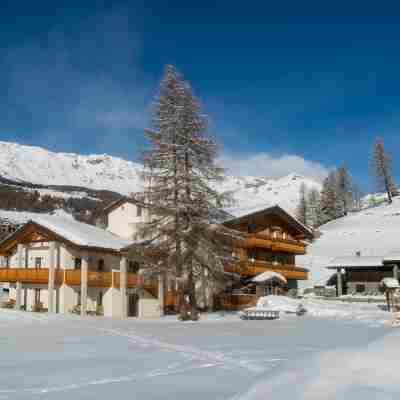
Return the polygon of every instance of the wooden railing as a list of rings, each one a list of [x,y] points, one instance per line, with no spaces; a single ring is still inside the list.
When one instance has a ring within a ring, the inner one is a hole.
[[[18,282],[27,283],[48,284],[48,279],[49,273],[48,269],[21,268],[0,268],[0,282]]]
[[[18,282],[36,284],[48,284],[49,276],[49,269],[45,268],[36,269],[34,268],[0,268],[0,282]],[[116,271],[108,272],[92,271],[88,270],[88,287],[95,287],[103,288],[112,287],[120,287],[120,272]],[[59,285],[63,283],[70,286],[81,286],[81,270],[61,270],[59,269],[55,271],[55,283]],[[137,274],[131,273],[127,273],[127,288],[133,288],[138,285],[138,278]],[[152,283],[147,286],[153,290],[155,285]]]
[[[219,296],[220,305],[223,309],[230,310],[238,310],[249,307],[256,306],[258,298],[255,294],[223,294]]]
[[[303,268],[297,267],[295,265],[281,264],[274,264],[266,262],[260,261],[251,262],[249,261],[227,265],[224,269],[228,272],[235,273],[247,277],[254,276],[269,270],[277,272],[281,274],[288,279],[295,279],[304,280],[308,279],[308,270]]]
[[[282,251],[297,254],[305,254],[306,245],[302,242],[294,240],[280,238],[269,235],[263,234],[245,234],[244,247],[249,248],[259,247],[264,248],[270,249],[273,251]]]

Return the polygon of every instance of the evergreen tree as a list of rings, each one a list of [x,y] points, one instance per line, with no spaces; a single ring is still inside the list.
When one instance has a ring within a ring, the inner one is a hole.
[[[216,223],[219,219],[224,206],[229,199],[228,195],[217,192],[213,187],[223,179],[223,170],[215,164],[217,149],[215,141],[207,135],[207,120],[201,112],[199,104],[193,95],[190,86],[172,66],[167,66],[165,73],[160,85],[160,92],[153,109],[152,129],[145,132],[151,144],[150,149],[143,153],[144,177],[147,186],[141,195],[143,206],[149,209],[152,220],[145,226],[142,234],[146,237],[151,237],[151,258],[148,264],[152,273],[175,278],[181,295],[180,301],[181,305],[184,297],[189,298],[192,318],[196,318],[196,293],[195,289],[196,279],[204,274],[204,269],[208,278],[218,280],[224,278],[224,263],[227,253],[224,245],[222,227]],[[183,307],[178,307],[184,315]]]
[[[305,225],[308,225],[308,212],[309,212],[308,208],[306,191],[307,191],[306,187],[304,183],[302,183],[300,187],[299,194],[299,203],[296,210],[296,215],[297,219]]]
[[[308,216],[307,218],[309,226],[316,228],[320,226],[323,222],[323,216],[321,208],[321,197],[320,192],[316,189],[312,189],[307,193]]]
[[[341,206],[343,215],[347,215],[350,208],[352,208],[353,198],[353,189],[351,180],[346,168],[344,167],[339,167],[336,172],[337,196]]]
[[[372,155],[370,163],[371,173],[375,179],[378,190],[384,190],[387,194],[389,204],[392,203],[392,197],[398,194],[396,186],[393,179],[392,170],[392,161],[390,156],[385,152],[383,138],[377,137],[373,145]]]
[[[342,216],[343,212],[341,200],[338,194],[337,185],[337,176],[336,171],[331,171],[328,176],[323,183],[323,187],[321,193],[321,210],[323,217],[323,223],[333,220]]]

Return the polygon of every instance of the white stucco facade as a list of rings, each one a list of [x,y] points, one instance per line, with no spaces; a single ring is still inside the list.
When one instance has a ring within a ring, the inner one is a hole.
[[[139,240],[143,239],[140,235],[140,230],[143,225],[150,220],[149,214],[147,210],[131,202],[127,201],[110,210],[107,216],[107,230],[124,238],[135,240]]]
[[[62,313],[79,312],[83,315],[90,314],[99,314],[110,317],[123,318],[134,316],[146,318],[160,316],[160,304],[158,298],[148,293],[143,297],[144,303],[137,295],[133,284],[128,285],[128,278],[134,278],[134,273],[130,268],[126,251],[111,249],[91,248],[81,248],[66,241],[58,240],[47,241],[44,237],[30,241],[26,239],[18,243],[17,238],[14,246],[0,257],[0,273],[6,275],[9,270],[17,269],[16,275],[5,285],[9,287],[9,299],[15,300],[15,308],[33,312],[40,305],[43,310],[56,313]],[[129,230],[129,219],[123,218],[128,213],[134,213],[136,209],[120,207],[111,219],[114,228],[127,238]],[[107,231],[93,232],[101,236],[102,232],[106,233],[103,238],[107,246]],[[79,230],[74,234],[79,238]],[[117,221],[121,221],[119,229]]]

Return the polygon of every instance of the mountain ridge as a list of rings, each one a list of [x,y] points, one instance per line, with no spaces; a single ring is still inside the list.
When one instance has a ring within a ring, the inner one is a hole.
[[[82,197],[90,197],[92,190],[96,193],[103,191],[108,193],[107,199],[111,200],[119,195],[127,195],[141,190],[141,164],[106,154],[81,155],[76,153],[54,152],[38,146],[31,146],[10,142],[0,141],[0,184],[39,190],[53,189],[53,197],[57,197],[57,192],[67,193],[74,192],[83,192]],[[238,215],[258,209],[278,204],[293,214],[298,203],[300,187],[303,183],[309,188],[321,189],[321,184],[316,181],[293,172],[293,173],[278,179],[250,176],[235,176],[227,175],[225,181],[217,187],[222,191],[228,191],[233,193],[235,204],[225,210],[234,215]]]

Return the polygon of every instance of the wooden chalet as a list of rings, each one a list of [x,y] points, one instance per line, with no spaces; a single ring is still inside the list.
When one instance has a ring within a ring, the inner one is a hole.
[[[296,266],[295,257],[306,253],[306,241],[313,239],[313,232],[280,207],[276,205],[262,210],[228,220],[224,224],[231,229],[239,231],[244,239],[233,244],[232,254],[237,262],[225,267],[226,272],[237,274],[240,278],[239,282],[234,284],[219,297],[221,307],[228,309],[239,309],[256,304],[258,297],[270,294],[285,294],[291,289],[297,289],[299,280],[308,280],[308,270]],[[278,273],[286,280],[286,284],[280,284],[278,290],[276,280],[266,281],[264,285],[260,285],[253,278],[267,271],[272,271]]]

